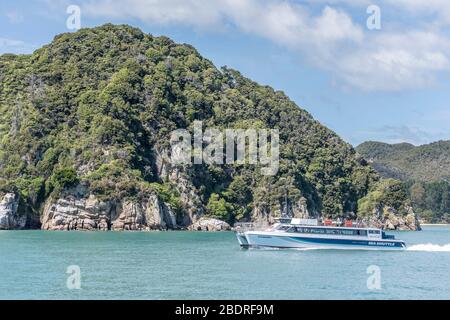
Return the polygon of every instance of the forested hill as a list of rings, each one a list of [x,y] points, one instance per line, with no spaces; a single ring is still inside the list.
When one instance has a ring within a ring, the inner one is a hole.
[[[356,148],[358,152],[366,158],[380,175],[386,178],[394,178],[402,180],[404,187],[407,192],[413,206],[422,219],[425,219],[430,222],[442,222],[446,223],[450,222],[450,141],[439,141],[427,145],[417,146],[405,143],[399,144],[389,144],[378,142],[366,142],[360,145]]]
[[[394,178],[404,180],[413,180],[426,182],[439,181],[445,179],[450,180],[450,141],[440,141],[425,145],[417,146],[408,143],[394,144],[388,144],[380,142],[364,142],[355,149],[368,160],[372,163],[373,167],[385,178]]]
[[[282,92],[258,84],[244,77],[237,71],[227,68],[218,69],[189,45],[175,43],[167,37],[155,37],[132,27],[107,24],[103,26],[60,35],[51,43],[29,55],[2,55],[0,59],[0,192],[20,199],[18,214],[26,211],[28,225],[38,225],[50,229],[82,229],[91,228],[112,229],[169,226],[186,226],[205,215],[231,222],[279,215],[284,207],[293,215],[307,208],[311,215],[335,216],[358,211],[358,203],[379,180],[379,176],[353,148],[295,104]],[[262,176],[257,167],[250,165],[212,165],[172,166],[168,157],[170,132],[178,128],[192,128],[193,120],[202,120],[204,127],[229,128],[259,128],[280,129],[280,168],[276,176]]]

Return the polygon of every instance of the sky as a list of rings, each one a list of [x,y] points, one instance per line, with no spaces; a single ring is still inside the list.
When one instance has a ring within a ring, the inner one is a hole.
[[[225,65],[238,70],[244,75],[261,84],[268,85],[287,94],[297,105],[311,113],[317,120],[336,132],[345,140],[355,146],[364,141],[372,140],[390,143],[408,142],[418,145],[440,140],[450,140],[450,0],[283,0],[54,0],[0,0],[0,53],[30,53],[51,41],[56,34],[74,32],[73,5],[79,7],[81,28],[92,27],[106,23],[129,24],[155,36],[165,35],[180,43],[189,43],[218,67]]]

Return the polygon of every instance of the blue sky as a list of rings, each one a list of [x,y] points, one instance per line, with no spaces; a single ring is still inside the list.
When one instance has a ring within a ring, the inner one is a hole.
[[[29,53],[52,40],[58,33],[71,32],[65,24],[69,16],[66,12],[68,5],[78,5],[81,10],[81,27],[90,27],[109,22],[130,24],[154,35],[167,35],[176,41],[194,45],[202,55],[214,62],[216,66],[226,65],[240,71],[246,76],[262,84],[266,84],[283,91],[301,107],[307,110],[317,119],[354,145],[367,140],[385,141],[390,143],[409,142],[417,145],[443,139],[450,140],[450,33],[450,0],[382,0],[378,1],[358,0],[288,0],[284,1],[266,0],[90,0],[81,1],[49,0],[3,0],[0,4],[0,53]],[[368,30],[366,23],[368,6],[374,4],[380,8],[381,30]]]

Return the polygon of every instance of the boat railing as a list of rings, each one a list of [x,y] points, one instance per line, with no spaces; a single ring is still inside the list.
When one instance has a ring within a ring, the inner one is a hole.
[[[252,231],[265,230],[270,227],[270,224],[266,222],[239,222],[234,224],[234,230],[238,232]]]
[[[265,221],[261,222],[239,222],[235,223],[233,229],[238,232],[253,231],[258,231],[267,230],[273,227],[278,224],[290,224],[292,219],[293,218],[275,218],[275,224]],[[293,223],[307,226],[307,225],[342,227],[363,228],[368,226],[362,221],[360,220],[352,221],[348,220],[344,220],[338,221],[329,219],[317,219],[316,224],[311,222],[316,219],[296,219],[298,220],[302,220],[298,223]]]

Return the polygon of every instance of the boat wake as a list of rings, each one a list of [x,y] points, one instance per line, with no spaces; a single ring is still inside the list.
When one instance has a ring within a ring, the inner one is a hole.
[[[429,244],[418,244],[407,247],[407,250],[410,251],[419,251],[438,252],[450,252],[450,244],[440,245],[428,243]]]

